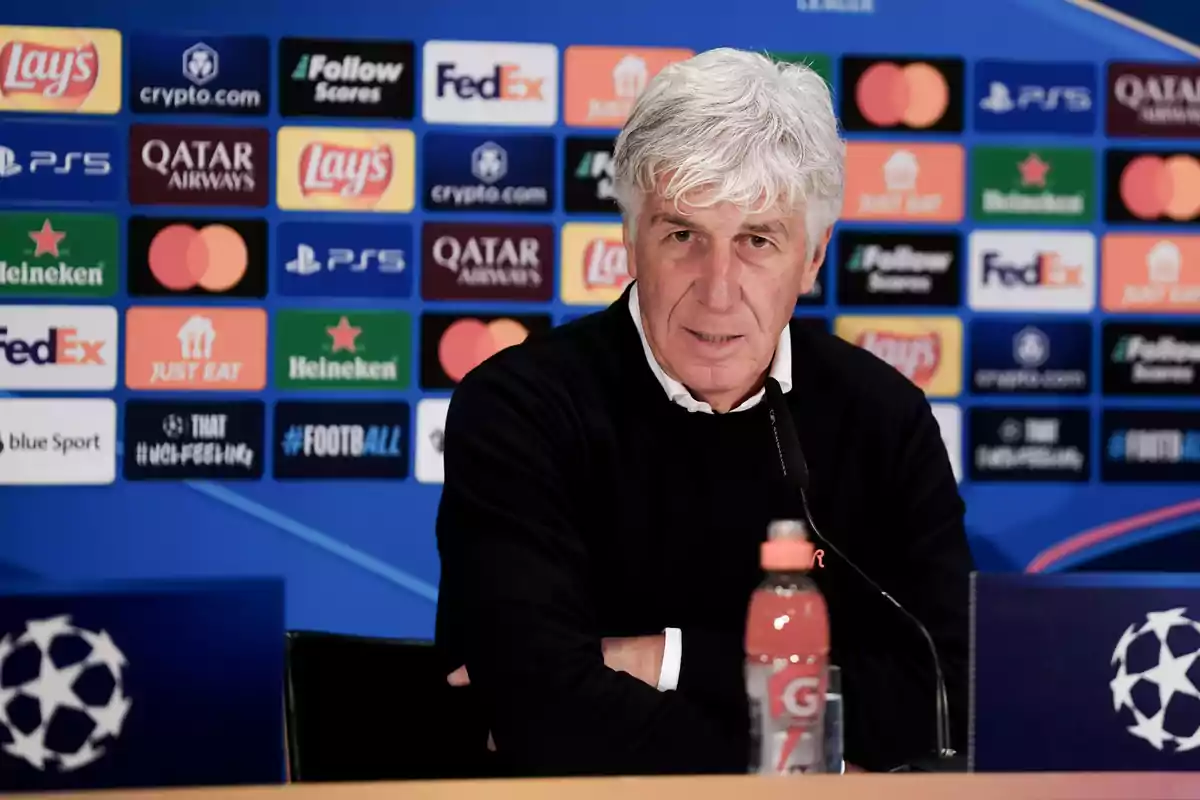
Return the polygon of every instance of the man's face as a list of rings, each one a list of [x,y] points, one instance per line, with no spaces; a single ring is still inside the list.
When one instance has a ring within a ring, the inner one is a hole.
[[[698,207],[665,199],[653,192],[642,202],[631,242],[628,225],[625,231],[629,273],[637,281],[642,317],[651,349],[665,371],[719,411],[728,411],[757,389],[757,381],[770,365],[780,334],[792,317],[798,296],[812,289],[831,233],[827,230],[809,258],[803,214],[777,209],[749,214],[730,204]]]

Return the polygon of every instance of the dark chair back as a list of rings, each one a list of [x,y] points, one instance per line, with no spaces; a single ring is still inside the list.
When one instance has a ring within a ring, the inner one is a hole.
[[[448,670],[431,642],[382,639],[295,630],[287,634],[286,714],[290,779],[299,782],[336,781],[423,780],[497,776],[495,754],[487,750],[487,727],[479,718],[472,687],[451,687],[445,682]]]

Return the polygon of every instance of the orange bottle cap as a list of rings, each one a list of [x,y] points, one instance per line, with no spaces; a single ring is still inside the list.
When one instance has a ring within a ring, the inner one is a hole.
[[[767,571],[807,571],[811,566],[814,553],[814,547],[810,540],[804,523],[794,520],[773,521],[768,530],[768,541],[762,543],[760,550],[761,567]]]

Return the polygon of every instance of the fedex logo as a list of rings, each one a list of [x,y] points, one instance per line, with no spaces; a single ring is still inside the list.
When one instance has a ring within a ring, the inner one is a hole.
[[[558,121],[558,51],[554,45],[502,43],[432,41],[424,45],[423,96],[423,115],[427,122],[450,124],[553,125]]]
[[[1083,268],[1081,264],[1067,263],[1061,254],[1043,252],[1039,253],[1030,261],[1022,263],[1011,263],[1005,261],[1002,254],[997,252],[988,252],[983,255],[983,270],[982,277],[984,285],[995,283],[1006,286],[1079,286],[1083,284]]]
[[[459,73],[455,63],[437,64],[437,81],[438,97],[444,97],[449,91],[461,98],[478,98],[482,100],[519,101],[537,101],[543,99],[542,87],[546,78],[523,76],[520,64],[500,64],[489,74],[477,78]]]
[[[104,365],[105,361],[100,351],[105,342],[101,340],[80,339],[77,328],[65,328],[51,327],[43,338],[30,340],[19,338],[8,338],[9,330],[0,325],[0,355],[8,364],[16,366],[31,364],[35,365],[58,364],[66,366],[91,364]]]
[[[1095,301],[1097,262],[1095,237],[1091,233],[1079,231],[1010,231],[982,230],[971,234],[969,241],[970,282],[968,288],[968,302],[972,309],[994,311],[1048,311],[1085,312],[1093,309]]]
[[[117,313],[112,307],[8,306],[0,314],[0,389],[113,389],[116,382],[115,344],[117,336]]]

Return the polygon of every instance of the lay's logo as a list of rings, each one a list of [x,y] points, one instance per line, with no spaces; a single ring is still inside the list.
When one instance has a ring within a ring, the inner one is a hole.
[[[901,317],[843,316],[836,319],[835,330],[838,336],[866,350],[891,366],[932,397],[951,397],[960,394],[962,378],[962,323],[958,317]]]
[[[301,156],[301,193],[306,196],[317,194],[332,194],[345,198],[362,198],[378,200],[390,185],[394,175],[392,148],[382,145],[371,149],[343,147],[316,142],[305,146]]]
[[[121,108],[121,35],[112,30],[0,26],[0,111],[108,114],[116,114]]]
[[[631,279],[627,267],[627,255],[623,242],[621,225],[617,223],[604,224],[569,222],[562,226],[560,252],[560,289],[562,301],[568,305],[605,306],[619,298]]]
[[[295,210],[408,212],[414,206],[414,137],[410,130],[310,128],[285,127],[279,131],[277,146],[278,164],[277,204],[281,209]]]
[[[860,335],[854,343],[872,353],[892,366],[917,385],[927,384],[935,374],[941,362],[941,337],[936,333],[929,333],[921,335],[901,335],[876,331],[866,331]]]

